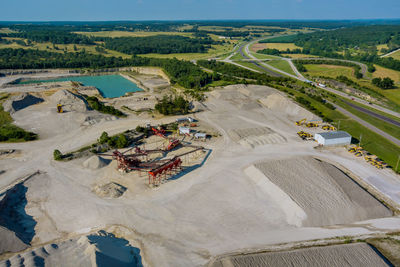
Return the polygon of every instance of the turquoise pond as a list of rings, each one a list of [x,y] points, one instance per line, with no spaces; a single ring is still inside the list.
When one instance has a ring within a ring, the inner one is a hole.
[[[128,92],[132,92],[143,91],[136,84],[125,78],[120,75],[102,75],[100,76],[80,76],[72,77],[60,78],[49,80],[35,80],[23,81],[19,84],[43,83],[48,82],[73,81],[81,82],[84,86],[93,86],[97,88],[100,92],[103,97],[107,98],[111,98],[120,97],[124,95]]]

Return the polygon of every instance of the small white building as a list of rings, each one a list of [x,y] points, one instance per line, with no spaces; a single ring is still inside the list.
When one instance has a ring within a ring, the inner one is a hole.
[[[191,117],[185,117],[183,118],[177,118],[176,121],[178,123],[189,122],[191,123],[195,121],[196,120]]]
[[[207,138],[207,134],[205,133],[201,133],[199,132],[197,133],[193,136],[197,139],[200,139],[205,140]]]
[[[179,127],[179,134],[188,135],[190,134],[190,128],[184,127]]]
[[[314,138],[318,143],[319,145],[328,146],[329,146],[350,145],[351,143],[352,136],[348,133],[344,131],[330,131],[332,132],[327,132],[319,133],[315,134]]]

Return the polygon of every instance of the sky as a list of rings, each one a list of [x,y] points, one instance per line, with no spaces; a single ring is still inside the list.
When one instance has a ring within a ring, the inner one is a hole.
[[[0,0],[0,21],[97,21],[120,20],[212,20],[235,19],[375,19],[400,18],[400,0],[267,0]]]

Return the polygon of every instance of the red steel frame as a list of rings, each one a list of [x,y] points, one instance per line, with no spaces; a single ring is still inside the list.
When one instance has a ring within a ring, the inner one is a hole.
[[[165,131],[159,130],[152,128],[153,132],[157,135],[161,137],[169,140],[169,143],[165,150],[155,149],[157,150],[146,150],[139,147],[135,147],[135,154],[126,155],[117,150],[114,151],[112,155],[114,159],[116,159],[118,163],[118,169],[126,172],[133,170],[145,172],[148,172],[149,185],[159,185],[165,180],[172,175],[178,173],[182,170],[182,161],[180,157],[204,149],[203,147],[193,146],[187,146],[195,148],[193,150],[177,156],[171,159],[158,160],[153,162],[148,162],[147,159],[148,154],[153,153],[163,153],[171,150],[182,143],[177,139],[169,139],[164,135]],[[138,158],[144,156],[146,157],[146,161],[143,161]],[[125,153],[131,150],[126,151]]]

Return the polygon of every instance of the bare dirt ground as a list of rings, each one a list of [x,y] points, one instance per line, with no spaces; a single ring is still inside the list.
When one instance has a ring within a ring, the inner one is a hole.
[[[124,174],[117,171],[115,161],[98,168],[83,167],[87,157],[67,162],[57,162],[52,159],[54,148],[64,152],[72,151],[94,142],[104,130],[113,135],[148,123],[159,124],[173,121],[178,117],[165,117],[157,119],[146,113],[131,113],[125,119],[115,119],[95,111],[73,110],[63,114],[56,113],[56,102],[49,96],[43,93],[44,102],[19,110],[12,115],[16,124],[40,135],[39,141],[14,144],[10,143],[0,144],[0,149],[16,149],[21,152],[14,157],[7,157],[0,160],[0,193],[3,202],[8,191],[22,187],[26,203],[20,216],[12,217],[18,225],[24,225],[26,217],[34,221],[29,226],[30,240],[22,238],[29,247],[19,254],[11,253],[0,255],[1,264],[8,266],[19,257],[32,257],[24,266],[34,266],[32,255],[37,254],[50,266],[55,266],[64,259],[64,255],[75,255],[68,258],[71,265],[86,265],[93,258],[90,253],[80,256],[86,245],[80,250],[78,241],[102,230],[126,241],[125,245],[140,249],[141,262],[146,266],[203,266],[214,256],[231,251],[239,251],[273,244],[331,237],[399,230],[400,218],[396,217],[369,219],[369,216],[351,218],[343,225],[325,225],[333,222],[324,222],[322,226],[304,227],[301,219],[290,219],[288,205],[266,190],[261,179],[247,176],[246,169],[260,162],[269,162],[281,158],[314,157],[343,166],[361,179],[369,182],[389,198],[399,202],[400,179],[389,170],[378,170],[361,160],[354,158],[342,148],[327,150],[315,150],[315,142],[304,142],[295,134],[299,129],[293,122],[304,117],[303,111],[289,114],[278,105],[265,106],[258,100],[280,93],[268,87],[237,85],[211,92],[203,107],[204,111],[192,115],[197,119],[220,133],[221,136],[201,144],[210,151],[205,160],[201,157],[189,159],[196,166],[157,188],[149,188],[146,184],[146,177],[134,173]],[[43,248],[51,250],[50,243],[58,247],[58,253],[41,254],[37,251]],[[133,262],[122,254],[116,257],[120,262]],[[95,190],[103,186],[107,194],[100,195]],[[138,101],[127,102],[134,109],[140,105]],[[107,193],[115,189],[119,190],[125,188],[122,194]],[[282,198],[288,200],[290,194],[283,189]],[[112,242],[115,238],[105,234],[105,242]],[[341,193],[332,192],[333,197],[341,198]],[[285,98],[285,105],[296,105]],[[29,180],[22,179],[31,175]]]

